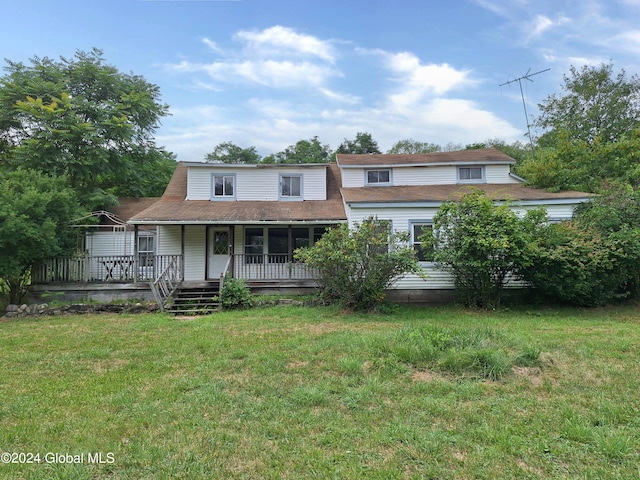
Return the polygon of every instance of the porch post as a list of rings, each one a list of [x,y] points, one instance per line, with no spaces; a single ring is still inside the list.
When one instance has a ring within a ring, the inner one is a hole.
[[[139,231],[139,227],[136,223],[134,226],[134,234],[133,257],[134,255],[133,262],[133,272],[134,270],[133,278],[134,282],[139,281],[139,260],[138,243]]]
[[[184,279],[184,274],[185,252],[185,236],[186,236],[185,232],[186,228],[184,223],[181,226],[181,255],[180,272],[181,270],[180,276],[180,280],[183,281]]]

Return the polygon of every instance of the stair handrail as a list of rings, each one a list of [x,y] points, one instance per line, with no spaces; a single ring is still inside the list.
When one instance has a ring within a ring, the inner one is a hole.
[[[168,299],[174,294],[178,287],[181,279],[180,279],[178,274],[179,270],[175,257],[171,259],[166,267],[150,285],[153,295],[161,311],[165,311]]]

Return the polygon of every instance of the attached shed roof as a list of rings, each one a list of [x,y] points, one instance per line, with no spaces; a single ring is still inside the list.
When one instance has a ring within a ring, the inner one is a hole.
[[[409,166],[424,165],[451,164],[515,164],[515,159],[494,148],[487,148],[485,149],[478,149],[449,152],[440,152],[420,154],[337,154],[337,161],[340,166],[348,168],[361,167],[384,166],[400,166],[405,165]]]
[[[327,200],[307,201],[245,201],[219,202],[204,200],[185,200],[187,192],[187,165],[180,162],[163,196],[159,201],[130,219],[130,223],[141,224],[241,223],[275,222],[327,222],[346,221],[346,216],[340,192],[340,171],[335,163],[327,165]]]
[[[482,190],[491,198],[497,201],[538,201],[542,203],[547,202],[577,200],[581,201],[589,198],[593,195],[581,192],[567,191],[554,193],[539,189],[524,186],[520,184],[483,184],[467,185],[452,184],[448,185],[404,186],[342,188],[341,192],[347,204],[367,203],[417,203],[440,202],[459,199],[463,194],[468,193],[474,188]]]

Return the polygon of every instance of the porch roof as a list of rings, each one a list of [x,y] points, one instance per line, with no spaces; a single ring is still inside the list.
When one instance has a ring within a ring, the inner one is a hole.
[[[578,201],[583,201],[594,196],[588,193],[572,191],[551,192],[518,184],[476,184],[472,185],[450,184],[447,185],[362,187],[342,188],[341,191],[346,203],[350,204],[359,203],[410,203],[433,202],[437,203],[457,199],[474,188],[482,190],[491,198],[496,201],[525,201],[543,203],[565,202],[573,200]]]
[[[213,202],[206,200],[185,200],[187,192],[187,165],[179,163],[171,180],[160,200],[131,218],[128,223],[137,224],[182,224],[205,223],[213,224],[226,223],[294,222],[339,222],[346,221],[344,206],[340,193],[340,171],[335,163],[327,166],[327,200],[290,202],[276,201],[245,201]]]

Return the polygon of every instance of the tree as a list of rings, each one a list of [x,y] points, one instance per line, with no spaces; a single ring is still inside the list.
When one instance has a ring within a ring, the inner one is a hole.
[[[314,246],[296,250],[294,254],[296,259],[305,263],[314,270],[324,298],[356,310],[370,310],[376,308],[384,299],[386,290],[403,274],[411,272],[422,275],[422,271],[415,257],[414,251],[408,244],[409,236],[408,232],[390,232],[390,224],[371,217],[350,229],[346,223],[327,231]]]
[[[9,303],[16,303],[20,301],[28,283],[30,270],[32,266],[49,258],[71,253],[76,245],[76,235],[69,227],[71,220],[80,216],[80,207],[74,191],[69,187],[68,180],[64,177],[50,177],[39,172],[20,169],[13,171],[0,170],[0,280],[9,294]]]
[[[205,159],[208,162],[214,163],[237,164],[255,164],[261,162],[261,157],[254,146],[243,148],[229,141],[218,144],[214,149],[213,152],[206,154]]]
[[[542,188],[557,190],[565,190],[570,189],[595,193],[603,193],[610,189],[612,185],[626,185],[636,189],[640,186],[640,127],[624,135],[617,141],[606,143],[598,141],[590,144],[586,141],[571,139],[569,131],[558,130],[555,147],[538,149],[535,160],[526,159],[517,167],[517,173],[524,176],[530,184]]]
[[[564,75],[563,95],[552,94],[539,105],[541,113],[534,123],[539,127],[548,131],[539,141],[541,145],[553,145],[557,130],[567,130],[570,140],[578,140],[592,144],[597,140],[605,143],[614,142],[636,127],[640,118],[640,79],[635,75],[627,77],[624,69],[614,75],[613,65],[609,63],[598,66],[583,66],[580,70],[571,65],[569,75]]]
[[[497,205],[480,190],[476,189],[462,196],[459,201],[449,201],[442,204],[434,219],[433,228],[425,233],[421,239],[423,246],[433,259],[437,267],[452,273],[457,292],[466,305],[484,308],[499,307],[507,280],[520,278],[523,268],[530,265],[536,231],[545,220],[545,211],[540,209],[530,211],[521,219],[511,209],[508,203]]]
[[[354,140],[349,140],[345,138],[341,145],[337,148],[336,153],[343,154],[366,154],[371,153],[380,154],[381,152],[376,141],[372,137],[370,133],[358,132]]]
[[[439,145],[431,143],[418,141],[411,138],[397,141],[387,153],[392,154],[407,154],[428,153],[439,152],[443,150]]]
[[[167,167],[170,156],[155,144],[153,137],[161,117],[168,115],[168,106],[160,102],[159,88],[136,75],[120,73],[115,67],[106,64],[101,51],[94,48],[91,52],[78,51],[71,59],[61,57],[59,61],[35,57],[30,60],[30,65],[8,61],[5,69],[8,73],[0,79],[0,157],[5,165],[11,168],[21,167],[38,170],[52,176],[67,176],[71,185],[84,200],[102,195],[106,204],[112,191],[127,192],[134,183],[124,184],[127,179],[132,182],[141,177],[141,173],[152,174],[159,184],[167,184],[171,173]],[[147,166],[162,165],[158,171]],[[124,179],[122,171],[128,172]]]
[[[308,140],[300,140],[294,145],[289,146],[285,150],[264,158],[263,163],[301,164],[304,163],[326,163],[331,161],[332,152],[329,146],[320,142],[317,135]]]

